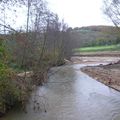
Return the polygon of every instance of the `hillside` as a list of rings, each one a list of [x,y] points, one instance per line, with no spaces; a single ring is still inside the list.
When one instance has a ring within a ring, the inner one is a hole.
[[[107,42],[114,44],[115,41],[119,39],[118,32],[118,31],[115,27],[109,26],[87,26],[89,27],[84,27],[71,29],[71,38],[74,42],[75,43],[75,47],[79,47],[90,46],[95,42],[103,41],[104,43],[102,44],[106,44],[106,42],[109,43]]]

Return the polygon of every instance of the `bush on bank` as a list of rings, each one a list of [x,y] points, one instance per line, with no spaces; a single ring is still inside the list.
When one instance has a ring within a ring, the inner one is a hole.
[[[3,43],[3,41],[4,40],[0,39],[0,113],[3,114],[12,106],[19,97],[20,92],[16,85],[15,84],[15,74],[12,69],[9,68],[7,64],[8,60],[8,56],[7,52]]]

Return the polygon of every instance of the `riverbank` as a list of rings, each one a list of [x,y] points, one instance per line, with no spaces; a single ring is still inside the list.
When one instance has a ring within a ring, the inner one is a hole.
[[[108,86],[120,91],[120,53],[116,51],[116,52],[114,51],[112,52],[102,52],[86,53],[80,53],[80,55],[72,57],[71,60],[74,64],[82,64],[89,65],[81,69],[81,71],[87,74],[98,81]],[[90,64],[101,64],[97,66],[90,66]],[[109,65],[102,65],[102,64],[107,64]]]
[[[26,114],[22,111],[17,110],[9,112],[7,115],[2,118],[0,118],[0,120],[81,120],[120,120],[120,101],[120,93],[110,89],[102,84],[101,84],[92,78],[80,71],[79,71],[83,66],[83,64],[75,64],[71,65],[67,65],[59,67],[54,67],[51,69],[51,73],[55,73],[49,77],[49,82],[45,85],[41,87],[40,85],[32,94],[27,105],[27,114]],[[36,103],[41,106],[36,106]]]
[[[85,57],[120,57],[120,51],[99,51],[97,52],[78,52],[74,54],[74,56]]]
[[[1,87],[3,94],[5,96],[2,100],[2,93],[0,96],[0,118],[6,115],[6,113],[7,113],[13,109],[18,106],[20,106],[19,110],[20,109],[22,109],[26,114],[26,105],[28,102],[32,92],[33,91],[39,86],[43,86],[45,82],[46,84],[49,76],[48,73],[50,69],[51,68],[55,66],[61,66],[69,63],[69,61],[65,59],[66,60],[62,60],[54,64],[53,62],[50,63],[46,62],[47,64],[42,65],[41,68],[32,69],[35,71],[18,72],[14,70],[14,81],[12,76],[10,80],[10,77],[8,80],[8,84],[4,83],[3,84],[7,87]],[[0,92],[1,94],[1,90]]]
[[[87,74],[98,81],[106,85],[119,91],[120,91],[120,61],[119,61],[115,63],[111,63],[107,65],[101,65],[92,67],[94,66],[88,66],[81,69],[81,71]]]

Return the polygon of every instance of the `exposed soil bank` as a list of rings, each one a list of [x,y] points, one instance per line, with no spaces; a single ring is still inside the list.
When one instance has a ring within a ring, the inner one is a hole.
[[[74,56],[87,57],[85,56],[90,57],[97,57],[95,56],[100,57],[120,57],[120,51],[105,51],[101,52],[102,51],[98,52],[87,52],[75,53]]]
[[[74,64],[101,64],[99,63],[106,64],[107,64],[109,65],[107,65],[92,66],[82,68],[81,70],[87,74],[100,82],[104,83],[104,84],[120,91],[120,52],[114,51],[110,51],[112,52],[98,52],[90,53],[92,52],[88,53],[81,53],[77,56],[72,57],[71,60]],[[109,64],[108,63],[111,63]]]
[[[113,63],[118,61],[119,59],[120,61],[120,57],[110,57],[112,56],[107,57],[101,56],[102,57],[97,56],[91,57],[85,56],[87,57],[83,57],[75,56],[77,57],[72,57],[71,60],[73,64],[94,64],[98,63],[96,64],[101,63],[108,63],[106,64],[111,63]]]
[[[91,66],[82,68],[81,70],[86,73],[90,76],[99,81],[110,87],[111,87],[119,91],[120,91],[120,60],[119,62],[111,64],[105,65],[101,65],[94,67]]]

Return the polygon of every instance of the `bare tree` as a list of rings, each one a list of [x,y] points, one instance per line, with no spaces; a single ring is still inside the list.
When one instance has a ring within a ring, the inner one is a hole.
[[[103,10],[105,14],[106,15],[110,18],[114,25],[117,27],[120,25],[120,0],[104,0],[104,6]]]

